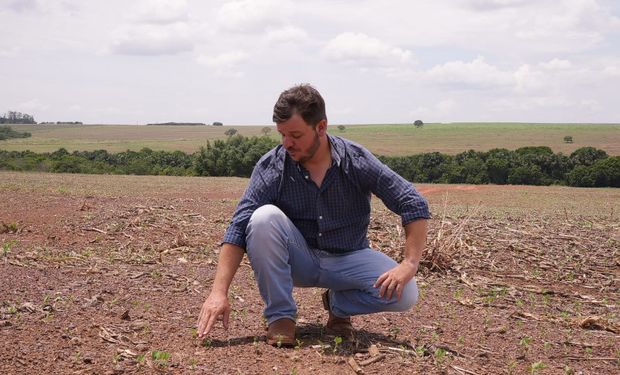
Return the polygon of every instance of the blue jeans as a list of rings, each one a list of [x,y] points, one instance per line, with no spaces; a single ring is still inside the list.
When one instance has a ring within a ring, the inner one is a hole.
[[[353,315],[366,314],[387,311],[406,311],[417,302],[418,290],[414,278],[404,287],[400,301],[394,295],[391,299],[379,298],[379,289],[373,286],[380,275],[398,265],[395,261],[383,253],[367,248],[343,254],[335,254],[309,247],[300,232],[282,211],[274,205],[266,205],[257,209],[251,217],[246,230],[246,248],[265,307],[264,314],[268,324],[283,318],[295,320],[297,308],[292,295],[293,286],[326,288],[330,290],[329,299],[331,312],[338,317],[345,318]]]

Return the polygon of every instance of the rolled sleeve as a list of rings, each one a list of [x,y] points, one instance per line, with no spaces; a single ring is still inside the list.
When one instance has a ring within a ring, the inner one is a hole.
[[[412,183],[406,180],[383,163],[368,151],[365,151],[361,156],[359,161],[365,168],[362,169],[369,184],[369,189],[378,197],[382,200],[388,209],[401,216],[402,224],[405,225],[413,221],[420,219],[430,219],[431,215],[427,201],[414,187]]]

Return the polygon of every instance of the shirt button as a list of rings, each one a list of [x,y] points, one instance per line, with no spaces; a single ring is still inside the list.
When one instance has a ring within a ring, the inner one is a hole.
[[[321,237],[322,237],[322,233],[318,233],[318,236]]]
[[[319,216],[319,219],[322,220],[323,218],[323,216]]]
[[[305,178],[306,180],[310,177],[306,175],[306,176],[303,177]]]

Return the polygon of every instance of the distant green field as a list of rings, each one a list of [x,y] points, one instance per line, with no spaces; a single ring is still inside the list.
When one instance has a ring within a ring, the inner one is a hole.
[[[521,123],[452,123],[448,124],[426,124],[421,128],[406,124],[366,125],[346,125],[344,132],[331,125],[329,133],[343,136],[366,146],[374,153],[382,155],[404,155],[436,151],[448,154],[456,154],[470,149],[485,151],[495,148],[515,149],[526,146],[548,146],[556,152],[570,153],[580,147],[591,146],[604,150],[611,155],[620,155],[620,124],[543,124]],[[263,126],[152,126],[130,125],[12,125],[15,130],[32,132],[31,138],[0,141],[0,150],[29,150],[37,152],[51,152],[63,147],[69,151],[105,149],[111,152],[140,149],[146,147],[156,150],[180,150],[190,153],[196,151],[209,140],[226,138],[225,131],[233,127],[237,129],[239,134],[246,136],[261,135]],[[564,136],[572,136],[574,143],[564,143]],[[269,136],[279,139],[274,125]]]

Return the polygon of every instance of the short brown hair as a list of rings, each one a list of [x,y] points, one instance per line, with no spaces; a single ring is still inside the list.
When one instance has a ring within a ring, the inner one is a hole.
[[[282,92],[274,106],[273,119],[274,123],[281,123],[289,120],[296,113],[300,115],[306,123],[314,127],[322,120],[326,118],[325,104],[324,100],[320,94],[315,88],[308,84],[301,84],[292,87]]]

